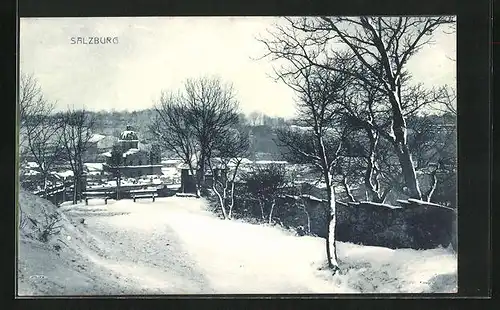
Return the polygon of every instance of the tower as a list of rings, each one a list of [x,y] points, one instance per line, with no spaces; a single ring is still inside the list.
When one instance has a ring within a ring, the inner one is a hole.
[[[127,125],[126,130],[121,133],[119,141],[118,141],[121,145],[124,151],[126,151],[132,148],[138,149],[138,144],[139,140],[137,135],[132,126],[131,125]]]

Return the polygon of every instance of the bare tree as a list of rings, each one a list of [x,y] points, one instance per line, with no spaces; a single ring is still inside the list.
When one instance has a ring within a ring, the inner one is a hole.
[[[303,163],[308,163],[314,166],[320,172],[322,180],[326,186],[328,206],[330,217],[328,223],[328,232],[326,240],[326,249],[328,265],[336,271],[338,267],[335,236],[336,218],[336,210],[334,186],[334,173],[346,132],[345,127],[339,126],[339,105],[344,99],[345,91],[351,80],[343,74],[319,68],[303,66],[295,61],[291,61],[292,65],[290,69],[282,69],[278,76],[289,86],[297,92],[299,97],[297,105],[300,122],[304,128],[297,130],[284,128],[277,131],[278,140],[287,151],[286,158]]]
[[[185,84],[184,104],[186,105],[188,112],[185,117],[193,130],[193,135],[199,147],[199,156],[198,165],[197,182],[200,186],[204,186],[206,164],[210,159],[213,148],[218,139],[223,137],[227,128],[234,126],[238,123],[238,103],[235,98],[235,92],[231,84],[227,84],[217,77],[204,77],[197,79],[188,79]]]
[[[158,143],[166,149],[173,152],[182,159],[187,166],[192,176],[196,175],[196,166],[199,146],[195,138],[193,129],[187,120],[186,115],[189,109],[184,105],[180,94],[166,93],[162,93],[160,100],[155,106],[155,110],[157,114],[150,128],[153,136],[157,137]],[[198,181],[196,184],[196,195],[200,198],[200,189]]]
[[[448,113],[456,117],[457,116],[456,95],[456,90],[452,87],[447,86],[442,89],[442,96],[437,101],[436,99],[437,105],[433,106],[433,110],[444,113]]]
[[[412,133],[408,142],[410,148],[416,156],[416,170],[419,171],[430,178],[428,188],[423,194],[423,199],[430,202],[437,188],[439,183],[445,181],[455,173],[456,159],[456,119],[451,113],[440,115],[416,115],[409,118],[408,126]],[[449,190],[454,193],[454,184]]]
[[[242,161],[248,154],[249,144],[248,135],[241,130],[228,130],[218,138],[214,145],[211,158],[208,162],[213,177],[212,188],[218,197],[222,213],[225,219],[231,219],[234,205],[235,181]]]
[[[67,161],[68,161],[73,172],[73,183],[74,189],[73,204],[77,203],[78,198],[81,198],[81,194],[84,184],[82,179],[84,171],[83,168],[83,161],[82,157],[90,144],[89,142],[93,134],[92,134],[95,122],[93,115],[84,109],[76,110],[77,109],[68,108],[68,110],[60,115],[62,127],[62,144]]]
[[[259,204],[261,220],[266,222],[266,216],[268,224],[271,224],[273,219],[273,214],[278,198],[283,194],[287,181],[285,168],[279,164],[270,164],[272,165],[254,167],[252,171],[243,174],[242,178],[245,184],[245,192],[248,197]]]
[[[157,117],[154,125],[151,129],[161,141],[166,148],[173,151],[184,159],[192,174],[196,177],[197,197],[201,195],[201,189],[204,185],[206,168],[216,141],[223,136],[226,130],[238,123],[238,104],[235,98],[235,93],[231,85],[223,83],[221,79],[214,77],[210,78],[206,77],[197,79],[187,79],[183,91],[176,94],[163,94],[156,107]]]
[[[46,100],[43,94],[42,90],[35,77],[31,74],[21,73],[19,88],[19,119],[21,128],[25,128],[29,120],[32,128],[33,128],[36,123],[43,121],[40,119],[33,119],[34,116],[41,115],[48,115],[54,110],[54,103]]]
[[[408,80],[409,74],[405,69],[409,59],[425,45],[431,42],[432,32],[444,25],[452,25],[455,19],[451,17],[372,17],[347,18],[341,17],[320,17],[316,18],[288,18],[289,27],[277,26],[270,39],[260,40],[265,44],[269,51],[268,55],[276,59],[300,59],[308,65],[318,66],[328,70],[344,72],[365,83],[375,87],[384,94],[390,106],[391,133],[385,138],[389,138],[397,155],[409,194],[413,198],[421,199],[421,194],[407,142],[406,120],[403,111],[403,101],[402,92]],[[341,67],[332,65],[332,59],[341,58],[350,65]]]
[[[45,99],[41,88],[33,75],[21,74],[19,89],[19,111],[21,152],[20,153],[20,158],[30,157],[37,165],[42,178],[42,186],[46,199],[47,195],[48,177],[54,166],[61,158],[61,154],[59,130],[61,128],[58,122],[54,122],[53,110],[55,104]]]
[[[121,166],[124,165],[125,160],[123,154],[124,156],[124,151],[121,145],[115,144],[112,148],[111,152],[111,156],[108,162],[109,166],[116,181],[116,198],[118,201],[121,197],[120,196],[121,176],[122,178],[121,171]]]
[[[350,192],[347,180],[348,176],[356,175],[361,172],[363,175],[362,179],[367,193],[367,200],[379,203],[383,202],[392,187],[388,187],[383,190],[379,181],[379,175],[376,169],[381,135],[387,134],[384,130],[385,125],[389,123],[383,113],[385,112],[383,102],[380,92],[375,88],[371,87],[367,84],[354,81],[350,86],[347,98],[341,102],[342,110],[339,112],[342,116],[342,121],[346,126],[350,128],[344,149],[342,153],[343,158],[339,164],[339,168],[343,177],[342,183],[351,201],[355,200]],[[363,161],[364,163],[364,173],[360,171],[363,170]]]
[[[62,162],[63,151],[61,147],[62,144],[60,131],[61,127],[59,123],[54,121],[53,115],[37,115],[30,118],[32,119],[36,119],[35,124],[30,121],[26,122],[26,133],[27,147],[28,153],[37,165],[42,178],[42,187],[44,192],[45,198],[47,198],[48,182],[48,177],[58,163]]]

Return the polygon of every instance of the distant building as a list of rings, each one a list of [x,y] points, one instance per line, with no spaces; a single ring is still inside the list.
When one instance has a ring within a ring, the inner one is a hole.
[[[131,126],[127,126],[126,130],[122,132],[117,142],[121,147],[124,152],[123,155],[123,163],[120,167],[120,170],[122,177],[137,177],[145,175],[162,175],[161,167],[162,169],[160,154],[151,149],[139,144],[139,139],[137,133],[133,130]],[[105,171],[111,172],[111,150],[102,154],[106,158],[106,162],[103,167]]]
[[[111,136],[107,136],[99,134],[93,134],[88,141],[86,150],[83,156],[83,161],[89,163],[93,163],[98,162],[106,160],[102,158],[101,154],[107,152],[111,151],[112,147],[119,140],[115,137]]]

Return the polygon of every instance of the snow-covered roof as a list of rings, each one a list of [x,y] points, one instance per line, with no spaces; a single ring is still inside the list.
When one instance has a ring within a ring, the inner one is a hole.
[[[29,170],[24,172],[23,171],[22,175],[27,176],[32,176],[40,174],[41,173],[35,170]]]
[[[117,166],[120,168],[162,168],[162,165],[154,165],[146,164],[144,165],[125,165]]]
[[[255,164],[265,165],[268,164],[286,164],[289,162],[285,161],[281,161],[267,160],[258,160],[260,161],[255,161]]]
[[[93,134],[91,138],[90,137],[89,142],[93,143],[98,142],[104,138],[106,137],[103,135],[97,134]]]
[[[104,136],[103,138],[98,141],[97,146],[98,148],[103,149],[112,148],[114,144],[118,141],[118,138],[113,136]]]
[[[65,170],[67,171],[57,172],[56,175],[57,175],[64,178],[64,177],[68,177],[73,176],[73,171],[69,170]]]
[[[135,154],[135,153],[139,152],[139,149],[135,148],[132,148],[128,150],[124,153],[123,152],[123,157],[127,157],[127,156]]]
[[[102,156],[109,157],[113,156],[111,154],[111,152],[107,151],[109,152],[101,153],[100,155]]]
[[[241,160],[241,163],[239,163],[243,165],[247,164],[251,164],[254,162],[247,158],[237,158]]]
[[[178,164],[182,163],[183,160],[181,159],[165,159],[161,161],[161,164],[166,164],[164,165],[171,164]]]
[[[90,172],[91,171],[99,171],[103,170],[103,163],[84,163],[84,164]]]
[[[291,125],[290,127],[292,130],[296,130],[309,131],[313,129],[312,127],[299,126],[295,125]]]

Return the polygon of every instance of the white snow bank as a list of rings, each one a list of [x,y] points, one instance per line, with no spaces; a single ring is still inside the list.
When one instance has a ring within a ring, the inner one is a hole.
[[[361,246],[347,243],[339,243],[338,248],[339,259],[342,270],[333,278],[336,283],[343,283],[361,293],[452,293],[457,292],[457,256],[450,250],[441,248],[429,250],[398,249],[396,250],[380,247]],[[322,272],[324,277],[328,277],[326,272]]]

